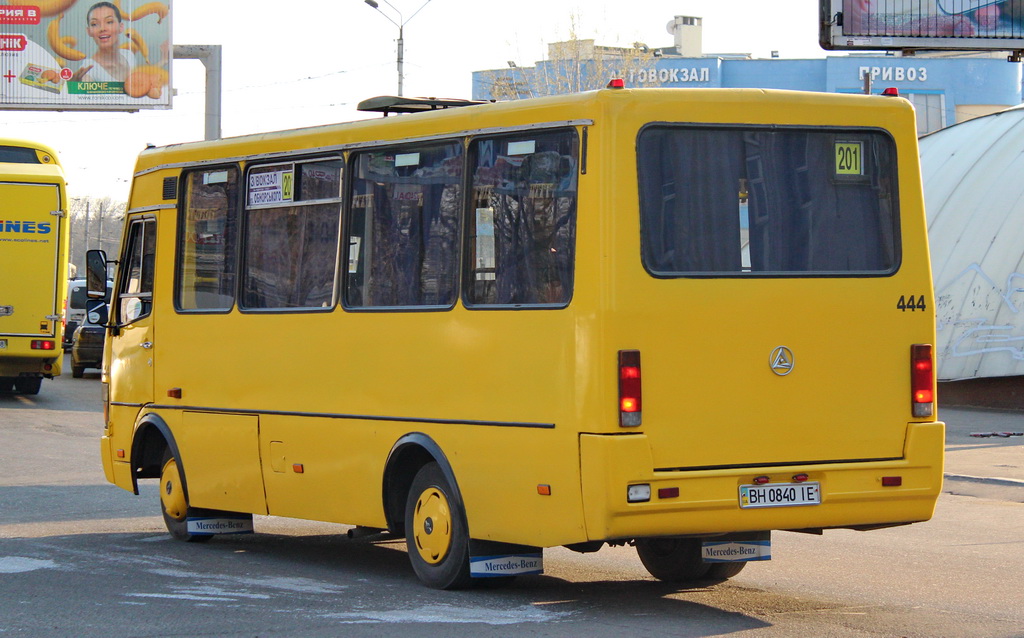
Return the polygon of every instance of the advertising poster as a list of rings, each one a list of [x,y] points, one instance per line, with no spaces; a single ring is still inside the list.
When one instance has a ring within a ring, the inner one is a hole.
[[[172,56],[170,1],[116,0],[98,2],[94,0],[0,0],[0,108],[32,110],[133,110],[171,107],[170,61]]]
[[[822,0],[822,46],[827,49],[872,49],[1019,50],[1024,47],[1024,0]]]

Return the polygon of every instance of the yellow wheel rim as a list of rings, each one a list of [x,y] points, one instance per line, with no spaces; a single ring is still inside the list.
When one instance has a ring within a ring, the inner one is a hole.
[[[431,487],[421,493],[416,503],[413,524],[413,538],[420,557],[428,564],[438,564],[446,557],[451,543],[452,529],[451,512],[446,496],[439,489]]]
[[[164,511],[171,517],[177,520],[182,520],[186,517],[187,503],[181,483],[180,475],[176,461],[172,458],[167,461],[163,467],[161,475],[160,496]]]

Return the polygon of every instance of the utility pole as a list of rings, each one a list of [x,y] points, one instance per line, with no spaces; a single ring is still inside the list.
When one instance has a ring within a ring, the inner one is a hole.
[[[414,18],[431,0],[427,0],[413,14],[409,19],[404,19],[400,11],[387,0],[382,1],[398,15],[397,22],[381,10],[376,0],[364,0],[365,3],[377,11],[400,30],[397,42],[397,62],[398,84],[398,97],[403,96],[404,70],[403,66],[404,58],[404,26]]]

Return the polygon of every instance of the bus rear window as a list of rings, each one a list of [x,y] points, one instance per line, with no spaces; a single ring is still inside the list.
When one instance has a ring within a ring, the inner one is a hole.
[[[660,277],[709,276],[744,276],[885,275],[895,271],[899,263],[899,249],[896,156],[893,140],[882,131],[751,127],[733,128],[656,125],[645,128],[637,139],[643,264],[651,274]]]

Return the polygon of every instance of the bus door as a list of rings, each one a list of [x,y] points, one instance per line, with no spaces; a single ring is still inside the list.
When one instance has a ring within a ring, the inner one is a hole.
[[[151,217],[129,218],[127,236],[119,268],[116,297],[111,305],[114,329],[110,341],[110,400],[113,409],[117,404],[136,409],[153,401],[153,367],[156,350],[152,311],[157,221]]]

